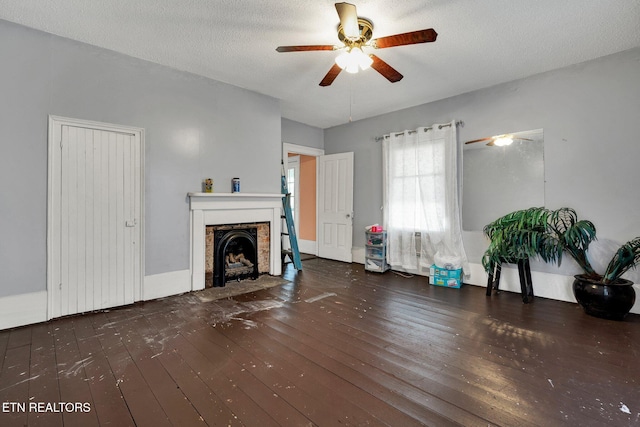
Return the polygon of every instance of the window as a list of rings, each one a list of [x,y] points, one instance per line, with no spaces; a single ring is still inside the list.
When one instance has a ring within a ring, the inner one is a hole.
[[[410,271],[420,273],[422,267],[428,267],[433,264],[437,254],[458,257],[462,263],[468,265],[462,244],[462,236],[460,222],[457,164],[458,147],[455,125],[451,124],[440,125],[392,134],[385,136],[383,144],[383,153],[384,181],[383,204],[384,226],[387,232],[387,256],[390,266]]]
[[[447,227],[447,221],[440,216],[444,209],[445,197],[444,153],[443,140],[430,144],[398,144],[390,147],[390,156],[388,190],[389,203],[388,222],[387,227],[397,229],[408,232],[413,231],[443,232]]]

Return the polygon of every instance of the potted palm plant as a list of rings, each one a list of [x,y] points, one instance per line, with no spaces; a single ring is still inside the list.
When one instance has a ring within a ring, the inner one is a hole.
[[[574,276],[573,291],[577,301],[582,306],[586,313],[594,316],[622,320],[628,313],[636,300],[632,281],[620,277],[626,272],[640,263],[640,236],[625,243],[617,250],[603,274],[596,272],[589,261],[588,252],[589,244],[596,239],[596,229],[592,222],[578,219],[576,212],[570,208],[551,210],[541,207],[536,207],[510,213],[485,226],[483,232],[490,240],[489,246],[483,257],[482,263],[487,272],[493,271],[494,267],[505,260],[522,259],[539,256],[545,262],[561,264],[562,258],[565,253],[576,261],[584,273]]]

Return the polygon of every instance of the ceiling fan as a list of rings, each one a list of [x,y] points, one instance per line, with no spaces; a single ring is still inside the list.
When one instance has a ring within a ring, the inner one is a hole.
[[[487,146],[506,146],[512,144],[516,140],[528,141],[532,141],[532,139],[517,137],[512,134],[504,134],[500,135],[495,136],[482,138],[465,142],[465,145],[474,143],[479,142],[488,141]]]
[[[282,52],[317,51],[346,49],[343,53],[336,58],[336,62],[322,80],[319,86],[330,86],[343,69],[351,73],[371,67],[393,83],[401,80],[404,76],[377,56],[372,54],[367,55],[363,52],[362,47],[369,47],[377,49],[430,42],[434,42],[438,34],[432,29],[419,30],[395,35],[372,39],[373,31],[373,25],[371,21],[357,16],[356,6],[348,3],[336,3],[335,5],[340,21],[337,31],[339,39],[344,45],[312,45],[290,46],[280,46],[275,50]]]

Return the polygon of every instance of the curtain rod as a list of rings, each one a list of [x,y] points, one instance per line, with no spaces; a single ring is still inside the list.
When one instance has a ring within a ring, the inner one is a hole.
[[[456,126],[464,127],[464,122],[460,120],[455,122]],[[438,129],[442,129],[444,127],[449,127],[452,125],[449,123],[446,124],[438,125]],[[380,137],[375,137],[375,141],[378,142],[383,140],[385,136],[378,136]],[[433,127],[427,127],[423,129],[425,132],[429,130],[433,129]],[[396,133],[395,136],[399,136],[403,134],[404,133]],[[416,131],[408,131],[409,134],[418,132]]]

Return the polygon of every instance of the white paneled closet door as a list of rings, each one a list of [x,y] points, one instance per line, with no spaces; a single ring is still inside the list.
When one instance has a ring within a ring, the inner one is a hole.
[[[52,312],[49,318],[90,311],[128,304],[140,299],[141,273],[141,148],[140,134],[131,133],[62,124],[59,128],[60,135],[59,262],[59,284],[50,288],[53,293],[50,299]]]

